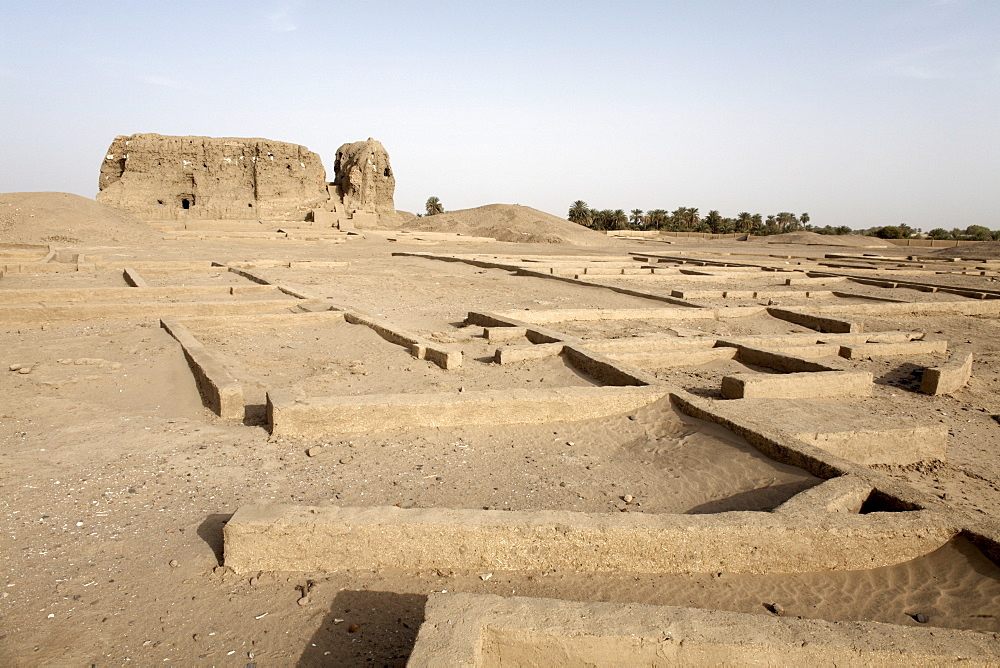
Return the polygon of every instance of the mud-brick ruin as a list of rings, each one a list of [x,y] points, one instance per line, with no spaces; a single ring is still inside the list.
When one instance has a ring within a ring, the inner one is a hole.
[[[617,239],[526,208],[499,204],[408,221],[392,210],[394,175],[383,147],[373,140],[341,146],[329,182],[316,154],[280,141],[136,136],[116,139],[103,164],[101,200],[138,214],[146,223],[85,199],[89,217],[119,226],[98,242],[73,229],[36,243],[0,244],[0,479],[1,665],[673,665],[678,664],[997,665],[1000,655],[1000,253],[981,246],[935,249],[843,238],[712,239],[661,235]],[[17,209],[28,229],[45,216],[70,221],[68,196],[53,198],[49,214],[0,197],[0,224]]]
[[[370,138],[366,141],[344,144],[338,149],[334,168],[335,180],[331,185],[330,200],[333,204],[341,203],[346,211],[365,211],[372,212],[384,219],[392,220],[395,215],[394,201],[395,179],[389,161],[388,154],[380,142]]]
[[[335,223],[356,216],[366,222],[374,222],[381,216],[391,219],[395,212],[393,198],[395,182],[386,150],[376,140],[344,144],[337,152],[334,181],[328,183],[320,156],[300,145],[266,139],[193,137],[145,133],[115,137],[101,165],[98,201],[131,213],[144,220],[306,220],[315,217]]]

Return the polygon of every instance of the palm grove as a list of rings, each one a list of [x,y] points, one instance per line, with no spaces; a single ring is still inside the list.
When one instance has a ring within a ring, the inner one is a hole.
[[[719,234],[742,233],[761,235],[777,234],[802,230],[809,230],[831,234],[848,234],[853,231],[845,225],[837,228],[828,227],[818,229],[808,225],[810,218],[808,212],[798,215],[788,212],[765,216],[742,211],[735,218],[723,217],[718,210],[711,210],[702,217],[698,208],[680,207],[672,211],[657,209],[646,211],[634,209],[627,214],[623,209],[605,210],[591,209],[585,201],[577,200],[569,209],[568,220],[598,230],[647,229],[682,232],[699,232]]]
[[[642,229],[675,232],[696,232],[718,234],[750,234],[763,236],[798,231],[837,235],[858,234],[889,239],[923,236],[929,239],[975,241],[1000,240],[1000,230],[994,231],[980,225],[971,225],[964,229],[956,228],[949,230],[942,228],[931,229],[926,235],[904,223],[854,230],[846,225],[817,227],[809,224],[810,218],[808,212],[797,215],[786,211],[766,216],[741,211],[735,218],[724,217],[716,210],[712,210],[702,217],[697,208],[680,207],[671,212],[661,209],[645,211],[634,209],[627,214],[624,210],[593,210],[583,200],[578,200],[569,208],[568,219],[596,230]]]

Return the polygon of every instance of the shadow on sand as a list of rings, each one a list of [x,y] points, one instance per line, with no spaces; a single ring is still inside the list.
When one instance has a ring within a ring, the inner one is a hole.
[[[355,591],[345,590],[337,593],[329,605],[329,611],[307,645],[297,663],[298,667],[329,666],[377,666],[404,667],[413,649],[419,628],[424,620],[427,596],[379,591]]]

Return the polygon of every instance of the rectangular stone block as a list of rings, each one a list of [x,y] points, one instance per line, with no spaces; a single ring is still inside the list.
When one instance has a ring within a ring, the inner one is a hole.
[[[857,372],[829,371],[775,374],[759,374],[743,373],[724,377],[722,381],[722,396],[728,399],[761,398],[802,399],[828,397],[871,396],[873,388],[873,377],[871,373]]]
[[[656,353],[671,351],[691,350],[712,348],[718,344],[715,336],[699,336],[685,337],[657,335],[652,336],[632,337],[612,339],[587,339],[584,344],[588,349],[615,356],[625,353],[637,353],[641,352]]]
[[[619,386],[638,386],[655,385],[659,382],[657,378],[638,369],[628,367],[608,357],[590,350],[585,347],[566,344],[563,349],[563,353],[570,365],[604,385]]]
[[[737,354],[737,349],[728,347],[678,350],[659,352],[622,352],[610,354],[614,359],[641,369],[659,369],[676,368],[701,365],[715,361],[735,358]]]
[[[312,209],[313,222],[322,227],[336,227],[341,217],[341,215],[335,212],[316,209]]]
[[[1000,300],[995,299],[981,300],[961,300],[961,301],[901,302],[820,306],[811,310],[826,314],[838,314],[842,313],[854,315],[889,316],[947,314],[976,315],[1000,315]],[[915,287],[911,285],[900,283],[901,287]]]
[[[973,357],[971,352],[961,352],[956,351],[948,362],[942,365],[924,369],[921,384],[921,392],[932,395],[950,394],[958,391],[966,385],[971,377]]]
[[[171,302],[152,302],[72,304],[17,304],[0,308],[0,324],[101,319],[148,319],[167,316],[174,317],[208,315],[241,315],[249,313],[263,313],[286,312],[290,308],[311,302],[289,299],[278,300],[250,300]]]
[[[12,289],[0,291],[0,304],[50,304],[55,305],[60,303],[80,305],[91,303],[101,303],[109,305],[119,302],[141,302],[154,303],[160,300],[174,302],[185,299],[193,301],[196,297],[199,301],[214,299],[220,299],[233,294],[243,294],[243,290],[250,292],[278,292],[277,287],[260,285],[238,286],[122,287],[76,288]]]
[[[507,341],[527,337],[527,328],[521,327],[484,327],[484,337],[489,341]]]
[[[822,284],[840,282],[848,280],[846,277],[833,277],[820,276],[816,277],[788,278],[784,280],[785,285],[803,285]]]
[[[874,490],[870,482],[862,479],[858,476],[846,475],[827,480],[816,486],[799,493],[772,511],[779,514],[841,513],[858,514]]]
[[[562,354],[564,346],[564,343],[547,343],[543,344],[522,346],[510,346],[496,349],[494,358],[496,363],[501,364],[510,364],[533,360],[543,359]]]
[[[822,332],[837,333],[855,333],[863,331],[861,324],[829,317],[791,311],[784,309],[769,307],[767,310],[769,314],[777,318]]]
[[[895,427],[845,423],[838,426],[814,424],[808,426],[808,430],[793,434],[798,438],[839,456],[864,465],[881,464],[904,465],[922,461],[946,461],[948,430],[945,425],[905,426]]]
[[[809,359],[818,359],[838,356],[841,346],[837,344],[819,344],[792,346],[784,346],[776,347],[781,353],[795,357]]]
[[[178,341],[188,362],[205,406],[226,420],[241,421],[245,418],[245,405],[242,387],[221,362],[216,359],[189,331],[184,325],[174,319],[161,319],[161,326]]]
[[[458,394],[407,394],[297,398],[285,389],[268,391],[267,413],[272,438],[318,439],[341,434],[421,427],[448,427],[469,425],[529,424],[581,420],[625,413],[653,402],[667,395],[666,388],[623,386],[619,387],[578,387],[547,390],[494,390],[470,391]]]
[[[946,461],[948,429],[946,425],[937,422],[891,421],[884,416],[872,414],[862,402],[810,400],[802,399],[795,402],[793,406],[783,399],[746,399],[738,402],[714,402],[726,416],[739,422],[764,420],[769,427],[796,439],[804,445],[810,445],[836,456],[864,466],[875,464],[906,465],[921,461]]]
[[[719,299],[723,298],[727,295],[724,291],[698,290],[690,291],[680,290],[671,290],[671,296],[683,299]]]
[[[839,356],[849,359],[861,359],[869,357],[898,356],[935,354],[944,354],[947,350],[947,340],[931,341],[920,340],[902,343],[874,343],[858,344],[841,346]]]
[[[123,268],[123,278],[128,285],[135,288],[144,288],[149,287],[147,283],[138,273],[134,268]]]
[[[716,319],[718,310],[686,307],[680,308],[663,307],[646,309],[560,309],[509,311],[497,312],[497,316],[518,319],[527,323],[539,325],[552,324],[570,321],[616,321],[665,319],[672,320],[701,319]]]
[[[958,532],[951,519],[930,511],[867,514],[825,513],[805,516],[752,512],[735,512],[701,515],[625,513],[583,513],[564,511],[487,511],[466,509],[314,506],[264,504],[241,506],[224,528],[225,564],[237,572],[282,571],[330,572],[352,570],[492,569],[510,571],[632,572],[637,573],[723,572],[768,573],[869,569],[910,560],[940,547]]]
[[[702,666],[771,665],[828,666],[949,665],[965,662],[975,665],[996,664],[999,655],[993,634],[937,628],[926,629],[871,622],[836,623],[819,620],[690,608],[617,603],[568,601],[554,599],[447,593],[428,596],[426,615],[407,665],[411,668],[481,668],[489,666]]]
[[[808,359],[799,358],[785,351],[770,350],[739,345],[737,359],[742,362],[774,369],[785,374],[794,373],[805,373],[841,371],[835,367]]]

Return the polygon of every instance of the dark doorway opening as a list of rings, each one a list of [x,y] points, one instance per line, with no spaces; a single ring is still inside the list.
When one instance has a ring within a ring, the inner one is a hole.
[[[188,199],[184,198],[181,202],[182,208],[186,210],[191,208],[190,207],[191,203]]]

